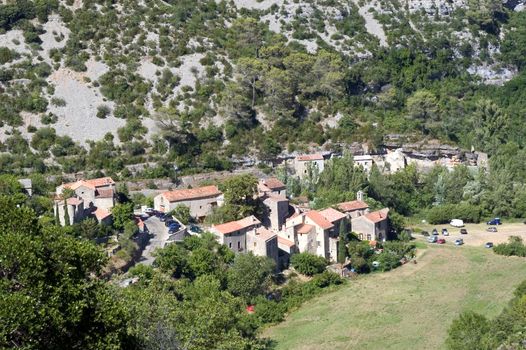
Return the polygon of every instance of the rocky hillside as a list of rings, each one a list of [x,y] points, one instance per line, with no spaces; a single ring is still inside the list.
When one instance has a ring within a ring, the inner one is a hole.
[[[491,85],[501,86],[522,73],[524,47],[514,39],[526,22],[521,1],[463,0],[445,1],[439,0],[375,1],[311,0],[151,1],[41,0],[4,0],[0,8],[0,149],[6,156],[31,154],[35,158],[20,167],[35,167],[35,160],[45,160],[41,166],[74,171],[85,166],[95,169],[114,167],[92,152],[99,147],[106,156],[122,157],[116,171],[126,164],[167,159],[190,168],[228,168],[228,158],[249,153],[265,158],[287,149],[305,149],[313,146],[329,148],[353,140],[378,145],[386,131],[409,134],[419,139],[429,137],[463,145],[487,148],[484,143],[476,144],[477,134],[470,135],[472,118],[462,118],[474,111],[475,99],[464,106],[465,97],[488,93]]]

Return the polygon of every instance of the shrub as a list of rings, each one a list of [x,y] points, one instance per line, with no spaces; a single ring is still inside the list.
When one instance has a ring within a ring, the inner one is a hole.
[[[308,253],[301,253],[291,256],[291,265],[299,272],[305,275],[310,276],[320,273],[324,271],[327,264],[326,260],[324,258]]]
[[[521,237],[515,236],[511,236],[508,243],[499,244],[493,247],[493,249],[496,254],[508,256],[515,256],[526,257],[526,247],[523,242]]]
[[[477,223],[480,221],[481,215],[481,211],[480,207],[464,203],[454,204],[437,206],[432,208],[427,211],[427,218],[430,224],[440,224],[449,223],[451,219],[455,218],[457,219],[461,219],[466,222]]]
[[[96,116],[99,118],[103,119],[107,117],[111,112],[111,109],[106,105],[99,105],[97,108],[97,112]]]
[[[343,283],[343,279],[337,274],[333,272],[327,271],[325,271],[320,274],[314,276],[311,282],[315,285],[320,288],[324,288],[329,286],[332,285],[338,285]]]

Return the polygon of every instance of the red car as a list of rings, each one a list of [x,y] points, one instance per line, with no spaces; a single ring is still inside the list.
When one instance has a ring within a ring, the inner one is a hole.
[[[445,244],[446,242],[446,240],[444,239],[438,239],[436,243],[439,244]]]

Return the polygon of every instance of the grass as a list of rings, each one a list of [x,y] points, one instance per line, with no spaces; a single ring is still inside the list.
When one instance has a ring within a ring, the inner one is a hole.
[[[524,258],[498,256],[491,251],[476,247],[431,246],[420,251],[416,264],[409,264],[388,273],[363,276],[334,292],[325,294],[307,302],[287,317],[285,322],[265,330],[263,336],[273,339],[276,345],[275,350],[288,349],[443,349],[448,327],[453,319],[463,310],[472,310],[490,317],[497,315],[511,298],[514,287],[526,278],[526,266]]]

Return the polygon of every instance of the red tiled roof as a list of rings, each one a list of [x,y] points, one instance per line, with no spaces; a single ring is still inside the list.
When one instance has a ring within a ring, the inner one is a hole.
[[[99,222],[112,214],[110,212],[106,210],[101,208],[97,208],[93,213],[97,219]]]
[[[293,247],[295,244],[294,242],[287,239],[283,237],[279,236],[278,237],[278,244],[282,244],[289,247]]]
[[[272,177],[274,178],[269,178],[264,180],[264,183],[269,189],[274,190],[283,188],[287,188],[286,187],[279,179]]]
[[[276,233],[272,232],[267,229],[263,227],[259,227],[254,230],[255,235],[261,239],[268,241],[272,239],[276,236]]]
[[[358,200],[354,200],[354,201],[339,203],[338,206],[339,209],[345,212],[348,212],[357,210],[366,209],[369,207],[368,204],[362,201]]]
[[[326,219],[326,220],[332,223],[333,223],[346,217],[346,215],[332,208],[328,208],[318,212]]]
[[[314,226],[307,224],[301,224],[297,226],[296,231],[296,232],[300,234],[306,234],[310,232]]]
[[[325,219],[320,213],[314,210],[312,210],[308,212],[307,211],[306,216],[309,218],[317,225],[321,227],[321,228],[325,230],[334,227],[334,225],[330,222]]]
[[[81,186],[85,186],[94,189],[98,187],[101,187],[109,185],[116,184],[115,183],[111,177],[105,177],[101,178],[86,180],[80,180],[75,182],[64,184],[63,185],[64,188],[69,188],[73,190],[74,190]]]
[[[322,155],[320,154],[310,154],[308,155],[301,155],[296,158],[299,161],[311,161],[322,160],[324,159]]]
[[[83,203],[83,200],[76,197],[72,197],[67,199],[67,204],[70,205],[78,206],[79,204]]]
[[[384,209],[366,214],[367,215],[364,215],[365,218],[374,223],[377,223],[387,219],[389,210],[388,208],[384,208]]]
[[[190,189],[182,189],[161,193],[169,202],[176,202],[180,201],[197,199],[210,197],[217,196],[221,195],[222,193],[217,186],[213,185],[212,186],[208,186]]]
[[[98,189],[97,192],[96,197],[99,198],[111,198],[114,196],[114,192],[113,189],[109,188],[107,189]]]
[[[228,222],[223,224],[215,225],[213,227],[215,230],[224,235],[232,233],[241,230],[246,229],[252,226],[262,224],[259,220],[253,216],[250,216],[237,221]]]

